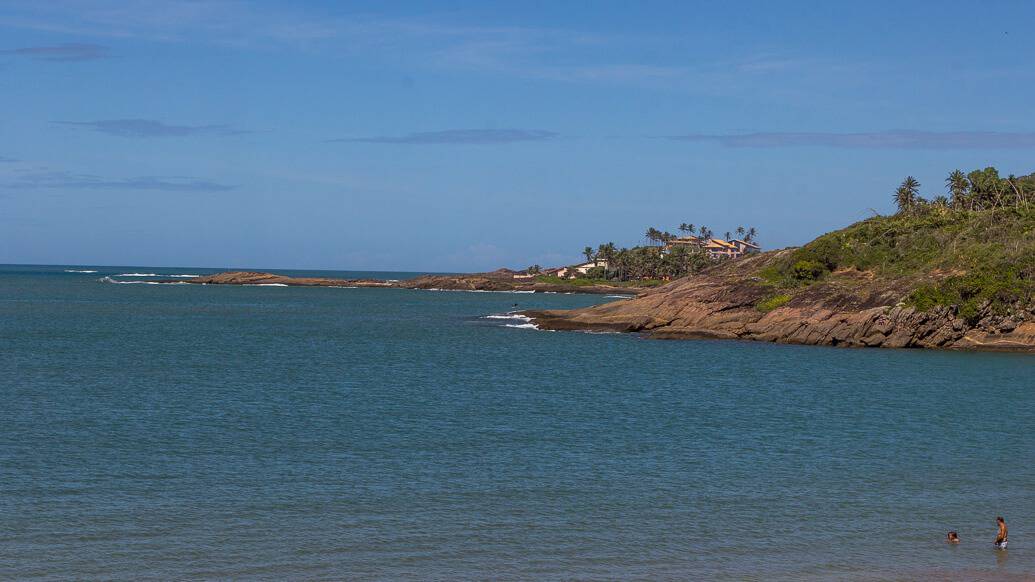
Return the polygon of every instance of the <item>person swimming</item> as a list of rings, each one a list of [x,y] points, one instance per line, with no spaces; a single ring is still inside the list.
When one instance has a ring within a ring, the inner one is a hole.
[[[948,531],[946,539],[947,543],[953,543],[951,544],[960,543],[960,539],[956,531]]]
[[[1008,530],[1004,519],[1001,515],[996,518],[998,528],[997,535],[994,542],[994,548],[1006,550],[1008,543]]]

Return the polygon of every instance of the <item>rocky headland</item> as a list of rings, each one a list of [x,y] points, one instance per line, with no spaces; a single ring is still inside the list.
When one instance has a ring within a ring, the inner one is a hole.
[[[968,349],[1035,352],[1035,302],[1032,297],[1032,280],[1035,275],[1035,212],[1020,212],[988,222],[985,213],[940,213],[920,216],[877,217],[826,235],[800,248],[768,252],[716,265],[700,273],[648,291],[636,298],[571,311],[525,311],[541,329],[634,332],[661,339],[740,339],[795,344],[866,347]]]

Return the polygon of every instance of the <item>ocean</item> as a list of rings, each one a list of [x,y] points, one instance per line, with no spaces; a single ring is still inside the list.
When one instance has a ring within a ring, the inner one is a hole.
[[[507,314],[518,309],[573,308],[622,299],[588,295],[449,292],[411,290],[120,284],[142,278],[120,274],[192,275],[213,270],[0,265],[0,579],[172,580],[177,579],[480,580],[815,580],[1031,579],[1035,571],[1035,355],[806,347],[723,341],[655,341],[631,335],[539,331]],[[992,550],[997,514],[1010,526],[1010,550]],[[405,278],[414,274],[318,272],[320,276]],[[958,547],[943,543],[949,529],[961,534]]]

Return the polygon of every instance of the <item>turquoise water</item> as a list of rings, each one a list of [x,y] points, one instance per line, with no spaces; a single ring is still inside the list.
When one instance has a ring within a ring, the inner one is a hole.
[[[842,349],[711,341],[665,342],[624,335],[544,332],[517,327],[521,321],[483,317],[520,308],[567,308],[614,300],[595,296],[364,289],[127,285],[99,282],[105,276],[128,272],[197,274],[207,270],[85,268],[99,273],[65,273],[66,267],[0,267],[0,579],[675,579],[1021,579],[1035,575],[1035,356]],[[1010,550],[991,550],[998,514],[1010,524]],[[951,548],[941,541],[949,528],[959,531],[964,543]]]

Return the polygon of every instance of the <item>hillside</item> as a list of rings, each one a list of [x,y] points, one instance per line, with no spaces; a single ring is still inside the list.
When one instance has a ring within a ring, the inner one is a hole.
[[[1026,203],[990,209],[966,210],[935,203],[896,215],[874,217],[822,236],[800,248],[773,251],[722,264],[648,292],[637,298],[575,311],[527,312],[541,328],[643,332],[658,338],[726,338],[824,345],[963,348],[1035,351],[1035,209]]]

